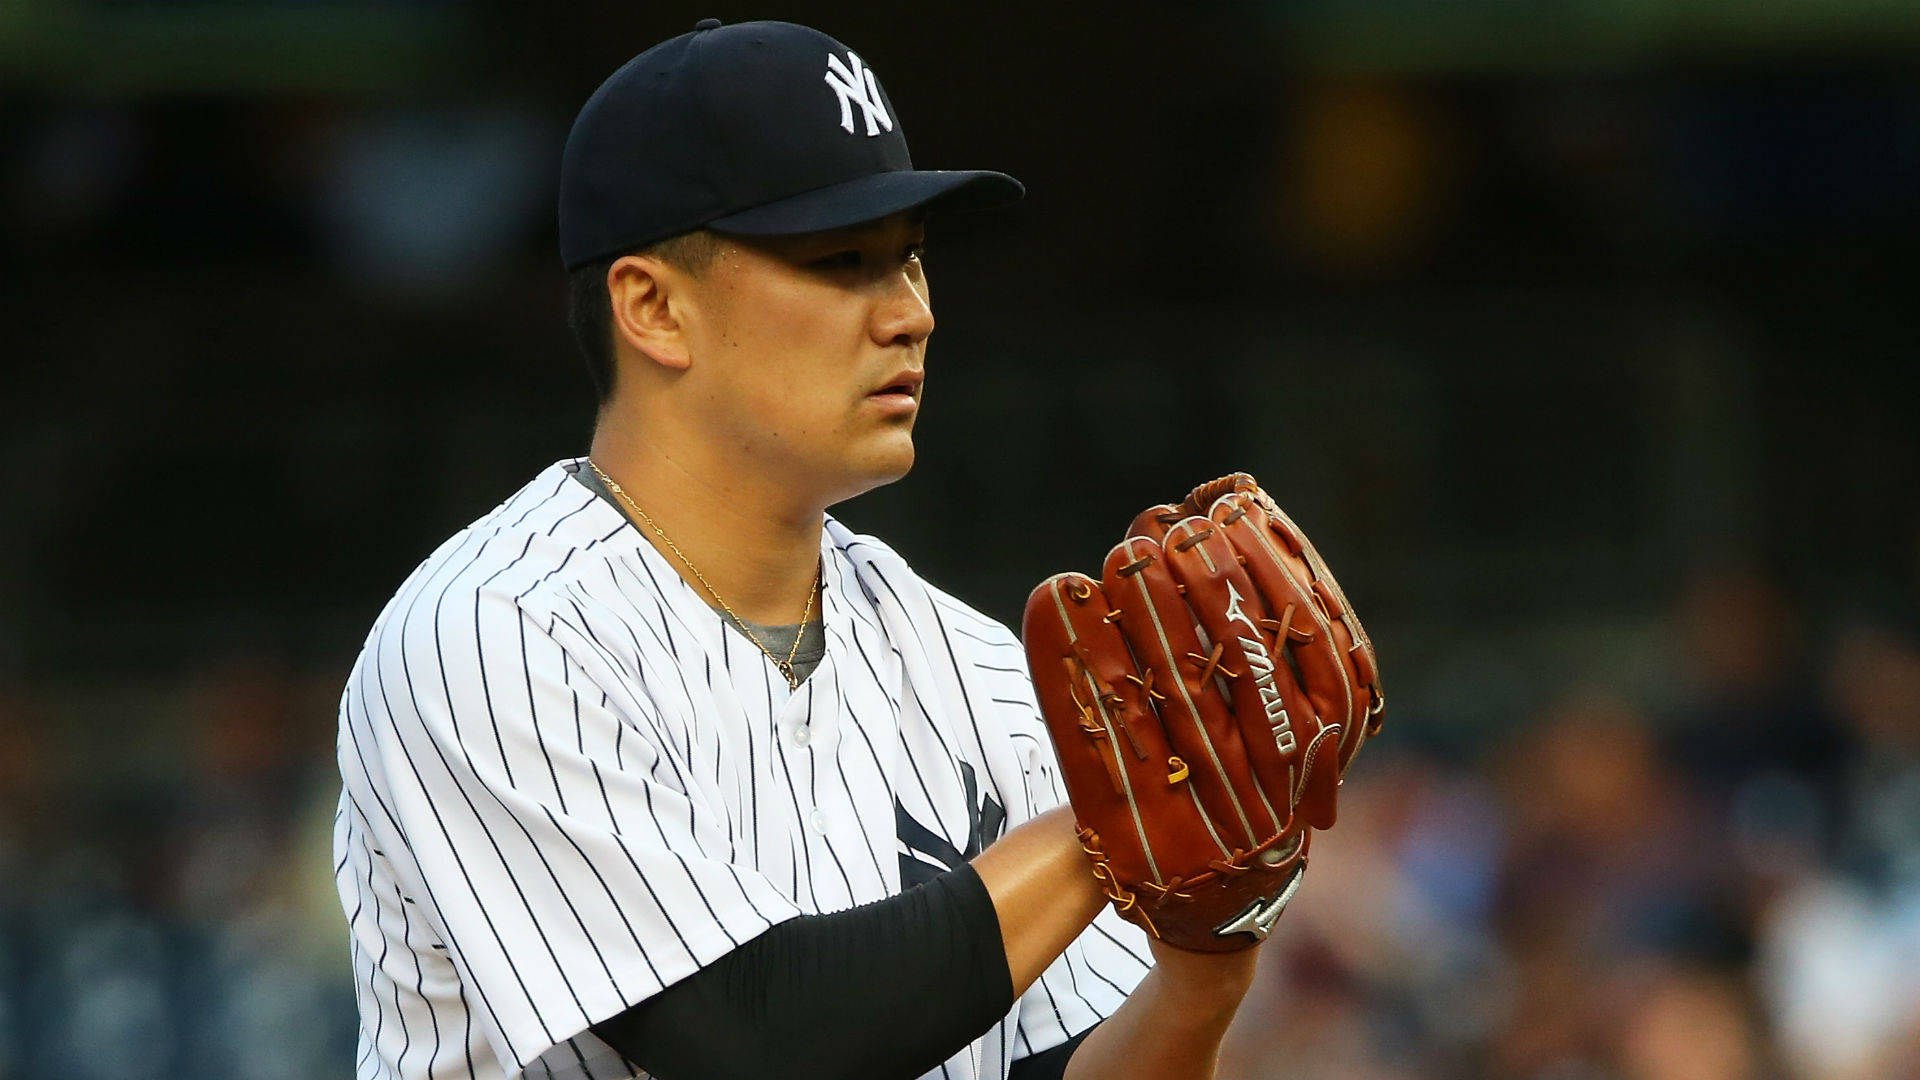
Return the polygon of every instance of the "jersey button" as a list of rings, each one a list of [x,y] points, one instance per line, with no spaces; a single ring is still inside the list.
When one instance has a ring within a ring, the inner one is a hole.
[[[793,744],[799,747],[807,746],[811,738],[811,730],[810,725],[803,723],[795,726],[792,736]]]
[[[824,835],[827,831],[828,820],[824,811],[816,808],[810,815],[808,820],[811,828],[817,833]]]

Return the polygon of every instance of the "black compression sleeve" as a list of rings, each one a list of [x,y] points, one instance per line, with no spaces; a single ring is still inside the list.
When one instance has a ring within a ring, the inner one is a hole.
[[[850,910],[787,920],[649,999],[593,1027],[596,1035],[659,1080],[754,1078],[908,1080],[925,1074],[991,1028],[1013,1006],[1014,996],[997,915],[979,874],[965,864],[901,894]]]
[[[1079,1045],[1095,1028],[1089,1028],[1058,1046],[1013,1062],[1007,1080],[1063,1080],[1069,1060]]]

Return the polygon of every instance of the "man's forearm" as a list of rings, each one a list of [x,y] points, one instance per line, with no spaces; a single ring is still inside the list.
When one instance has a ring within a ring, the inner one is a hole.
[[[1156,946],[1157,963],[1120,1009],[1093,1031],[1071,1057],[1065,1080],[1124,1080],[1149,1077],[1158,1080],[1213,1080],[1222,1039],[1251,983],[1257,950],[1217,955],[1199,955]]]
[[[1070,1058],[1065,1080],[1123,1080],[1132,1076],[1160,1080],[1212,1080],[1220,1043],[1252,981],[1257,949],[1219,955],[1187,952],[1153,943],[1156,964],[1123,1005],[1088,1036]],[[1015,995],[1023,993],[1100,911],[1107,901],[1087,868],[1070,807],[1062,806],[1014,829],[972,861],[995,904]]]
[[[973,859],[972,864],[992,898],[1000,924],[1011,980],[1017,998],[1081,934],[1105,905],[1106,899],[1088,869],[1086,857],[1078,839],[1071,806],[1060,806],[1012,830]]]

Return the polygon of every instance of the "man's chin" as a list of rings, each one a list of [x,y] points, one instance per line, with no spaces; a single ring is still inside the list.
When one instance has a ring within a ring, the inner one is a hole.
[[[915,461],[915,454],[911,443],[907,443],[903,450],[889,455],[876,463],[873,471],[868,474],[872,479],[869,489],[889,484],[905,477],[910,471]]]
[[[836,502],[844,501],[902,479],[910,472],[915,460],[914,449],[910,441],[903,440],[903,445],[885,448],[884,452],[876,453],[849,470],[849,480],[844,493]]]

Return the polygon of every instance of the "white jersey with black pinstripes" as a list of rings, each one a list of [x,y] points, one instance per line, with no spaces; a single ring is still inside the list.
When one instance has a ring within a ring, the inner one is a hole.
[[[360,1020],[358,1078],[643,1077],[587,1030],[788,918],[879,900],[957,861],[1064,797],[1018,641],[1008,629],[922,581],[892,549],[827,517],[822,544],[825,658],[795,692],[761,652],[721,619],[619,512],[570,477],[580,460],[561,461],[435,551],[410,576],[377,619],[342,694],[338,754],[344,785],[335,827],[336,882],[348,921]],[[953,1080],[1005,1076],[1012,1061],[1058,1044],[1116,1010],[1151,963],[1143,935],[1107,910],[990,1031],[928,1075]]]

